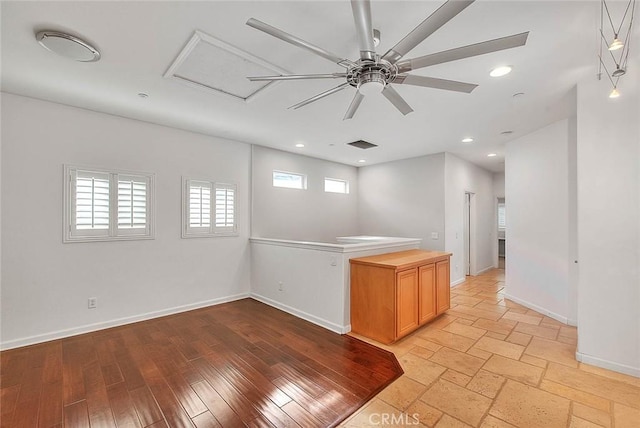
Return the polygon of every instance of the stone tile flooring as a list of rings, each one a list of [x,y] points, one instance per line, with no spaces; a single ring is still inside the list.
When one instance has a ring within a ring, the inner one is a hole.
[[[585,427],[640,428],[640,379],[580,363],[575,360],[577,337],[576,329],[505,299],[503,295],[504,270],[497,269],[472,278],[451,289],[451,310],[394,345],[384,345],[354,334],[354,336],[394,352],[406,373],[339,426],[344,427],[465,427],[580,428]]]

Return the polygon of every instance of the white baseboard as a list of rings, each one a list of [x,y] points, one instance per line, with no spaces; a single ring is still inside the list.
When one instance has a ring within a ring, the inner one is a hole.
[[[250,293],[250,297],[268,305],[303,319],[339,334],[345,334],[351,330],[351,326],[349,325],[342,326],[324,319],[289,306],[279,302],[258,294]]]
[[[450,287],[453,287],[462,283],[465,282],[466,278],[461,278],[459,279],[454,281],[450,283]]]
[[[578,361],[591,365],[607,369],[632,376],[640,378],[640,367],[634,367],[606,360],[589,355],[578,352],[576,352],[575,356]]]
[[[569,319],[566,317],[555,313],[532,303],[525,300],[520,299],[509,294],[505,293],[504,297],[517,303],[528,308],[547,316],[556,320],[562,323],[570,325]]]
[[[127,317],[71,328],[23,338],[16,339],[4,342],[0,342],[0,350],[5,350],[45,342],[100,330],[169,315],[220,304],[238,300],[250,297],[248,292],[240,294],[184,305]]]
[[[491,265],[487,267],[482,269],[477,272],[476,271],[476,275],[480,275],[486,272],[495,268],[493,265]]]

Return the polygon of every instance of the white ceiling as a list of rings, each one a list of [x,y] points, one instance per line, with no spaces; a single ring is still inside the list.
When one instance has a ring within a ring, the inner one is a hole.
[[[418,70],[411,73],[480,84],[471,95],[419,87],[394,85],[415,111],[404,117],[383,97],[366,97],[352,121],[341,120],[355,92],[350,88],[295,111],[286,108],[343,82],[339,79],[277,82],[249,103],[187,85],[162,77],[197,29],[296,74],[342,72],[342,67],[245,25],[252,16],[346,58],[357,60],[358,50],[350,3],[346,0],[336,1],[85,2],[2,2],[2,90],[94,110],[299,153],[352,165],[364,158],[370,164],[446,151],[451,152],[492,171],[504,170],[504,143],[570,115],[575,107],[570,94],[580,75],[597,70],[599,1],[477,1],[408,54],[409,58],[530,30],[527,46]],[[378,53],[384,53],[444,2],[440,1],[372,1],[373,26],[383,34]],[[103,57],[96,63],[79,63],[50,53],[37,44],[34,33],[42,29],[65,30],[96,45]],[[504,64],[514,65],[513,73],[503,78],[488,77],[492,67]],[[380,146],[365,151],[344,145],[361,138]],[[470,135],[476,142],[464,145],[460,140]],[[145,100],[137,95],[141,91],[150,95]],[[305,143],[304,149],[295,148],[296,143]],[[489,152],[499,153],[497,157],[487,158]],[[515,98],[511,95],[521,92],[525,95]],[[500,135],[509,129],[513,135]]]

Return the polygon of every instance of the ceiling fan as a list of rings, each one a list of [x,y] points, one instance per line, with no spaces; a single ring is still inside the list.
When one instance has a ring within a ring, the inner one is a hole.
[[[351,0],[351,4],[360,48],[360,58],[354,61],[348,60],[252,17],[245,24],[327,59],[345,68],[345,72],[322,74],[263,76],[247,77],[252,81],[300,80],[305,79],[342,79],[346,81],[338,86],[323,92],[290,107],[297,109],[349,87],[358,89],[342,120],[352,118],[366,95],[380,92],[404,115],[414,111],[390,84],[400,84],[418,86],[469,93],[478,85],[463,82],[406,74],[410,71],[434,65],[525,45],[529,32],[522,33],[427,55],[412,59],[402,59],[405,55],[433,33],[471,4],[475,0],[449,0],[440,7],[393,47],[381,56],[375,52],[374,35],[372,24],[370,0]]]

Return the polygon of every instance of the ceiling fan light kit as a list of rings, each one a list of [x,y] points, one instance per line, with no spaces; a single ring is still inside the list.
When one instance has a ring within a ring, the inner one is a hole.
[[[605,0],[601,0],[600,26],[599,31],[600,38],[599,63],[599,67],[597,76],[598,80],[602,79],[603,70],[611,84],[612,88],[608,97],[614,99],[620,97],[621,94],[618,89],[619,79],[626,74],[629,55],[629,40],[633,32],[633,23],[635,11],[636,0],[629,0],[625,7],[624,12],[620,11],[621,19],[619,25],[615,25],[609,6]],[[615,68],[613,72],[609,72],[607,65],[608,61],[612,61]],[[609,43],[606,33],[612,34],[614,39]],[[607,19],[608,25],[605,24],[605,15]],[[626,29],[626,35],[622,35]],[[609,24],[611,29],[609,33]]]
[[[449,0],[441,6],[381,57],[375,49],[379,42],[380,32],[372,27],[370,0],[351,0],[352,10],[361,57],[354,61],[344,58],[270,25],[253,18],[249,19],[246,24],[277,38],[322,57],[344,68],[345,72],[303,75],[258,76],[247,77],[252,81],[266,81],[312,79],[343,79],[344,83],[290,107],[297,109],[349,87],[357,89],[344,116],[344,120],[353,118],[364,97],[380,93],[404,115],[414,111],[394,88],[394,85],[410,85],[466,93],[472,92],[478,85],[469,83],[409,74],[408,72],[433,65],[445,63],[525,45],[528,36],[527,32],[452,49],[411,59],[402,59],[406,54],[474,2],[474,0]]]

